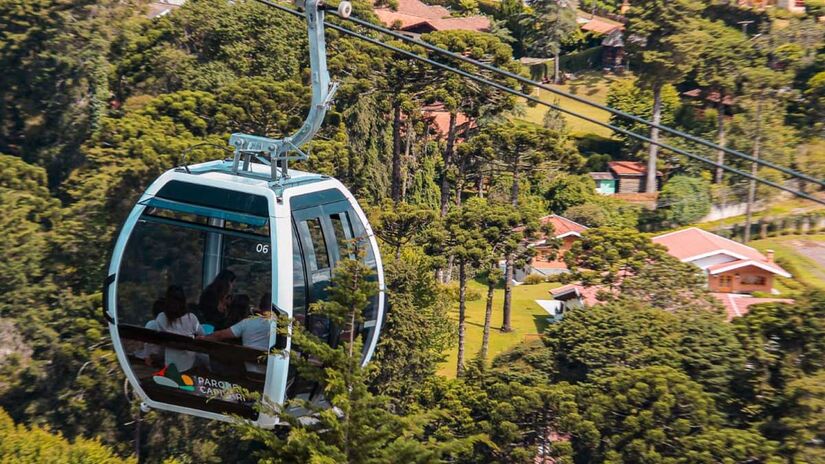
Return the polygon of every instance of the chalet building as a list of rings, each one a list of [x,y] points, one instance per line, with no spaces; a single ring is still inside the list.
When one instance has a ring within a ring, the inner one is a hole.
[[[692,263],[706,272],[708,279],[708,287],[712,292],[748,294],[754,292],[772,292],[774,277],[778,275],[787,278],[792,276],[775,262],[773,250],[763,254],[754,248],[697,228],[690,228],[653,237],[652,242],[665,246],[670,254],[683,262]]]
[[[645,182],[647,171],[647,167],[644,163],[632,161],[614,161],[608,163],[608,172],[592,172],[588,174],[596,181],[597,188],[597,192],[608,195],[615,194],[624,194],[645,193]],[[662,173],[657,171],[657,190],[661,180]]]
[[[488,17],[479,16],[452,17],[449,10],[441,6],[425,4],[418,0],[398,0],[397,8],[393,9],[389,7],[382,6],[374,9],[376,16],[386,26],[403,32],[413,37],[417,37],[421,34],[437,31],[458,30],[465,30],[483,32],[489,31],[491,23]]]
[[[668,252],[681,261],[693,264],[705,271],[708,279],[708,288],[725,309],[728,320],[745,315],[753,305],[768,303],[794,303],[789,299],[753,297],[752,292],[773,292],[773,281],[775,276],[791,277],[789,273],[774,262],[774,255],[771,250],[764,254],[753,248],[697,228],[690,228],[654,237],[652,241],[667,248]],[[585,286],[580,283],[572,283],[549,291],[553,300],[542,301],[542,306],[550,315],[551,320],[559,320],[565,312],[594,306],[603,303],[598,297],[604,292],[611,292],[615,294],[616,290],[606,286]]]
[[[554,238],[561,241],[558,253],[554,258],[552,248],[547,245],[547,236],[539,237],[528,246],[535,248],[536,254],[524,269],[517,270],[514,277],[517,282],[522,282],[527,275],[534,274],[544,276],[568,272],[568,269],[562,258],[565,253],[570,250],[575,242],[581,238],[581,234],[589,228],[581,224],[558,215],[550,215],[540,218],[542,225],[553,224]]]

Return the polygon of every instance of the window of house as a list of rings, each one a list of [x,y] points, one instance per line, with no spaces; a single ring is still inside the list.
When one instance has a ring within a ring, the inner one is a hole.
[[[742,278],[742,283],[748,285],[766,285],[766,278],[761,275],[744,275]]]
[[[724,276],[720,276],[720,278],[719,282],[721,287],[730,287],[732,284],[732,276],[728,275],[722,275]]]

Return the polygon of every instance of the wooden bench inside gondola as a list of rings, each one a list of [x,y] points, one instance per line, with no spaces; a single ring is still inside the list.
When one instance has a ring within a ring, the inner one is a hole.
[[[248,418],[258,417],[253,408],[254,400],[249,393],[262,393],[266,374],[249,371],[245,366],[249,364],[261,366],[261,371],[265,373],[267,353],[260,350],[227,343],[195,339],[181,335],[153,330],[129,324],[118,324],[119,335],[124,342],[137,346],[148,344],[159,347],[162,352],[167,349],[182,350],[201,354],[202,362],[182,373],[169,364],[159,370],[157,366],[148,366],[144,359],[135,355],[135,350],[126,349],[130,366],[145,393],[153,400],[175,405],[225,414],[235,414]]]

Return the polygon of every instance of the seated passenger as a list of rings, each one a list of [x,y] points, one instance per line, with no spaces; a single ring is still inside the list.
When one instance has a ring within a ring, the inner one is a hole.
[[[163,311],[156,317],[157,330],[189,337],[202,336],[204,332],[196,316],[188,310],[184,291],[180,286],[172,285],[167,289]],[[195,365],[197,354],[189,351],[166,348],[165,353],[165,365],[174,364],[179,372],[187,371]]]
[[[253,312],[251,306],[251,301],[248,295],[244,294],[233,295],[227,309],[225,318],[224,327],[229,327],[253,315]]]
[[[224,321],[226,317],[226,312],[231,296],[231,285],[227,280],[217,279],[204,289],[200,297],[198,305],[198,310],[204,323],[210,324],[216,329],[225,328]]]
[[[228,269],[224,269],[214,278],[213,283],[220,280],[224,281],[229,284],[230,293],[234,290],[234,286],[236,279],[236,274],[232,271]]]
[[[263,309],[259,307],[255,314],[240,321],[228,328],[214,332],[213,334],[202,337],[199,339],[219,341],[240,338],[244,346],[267,352],[269,351],[269,344],[271,323],[270,319],[271,313],[268,303]],[[266,374],[266,366],[256,363],[246,362],[245,365],[248,372],[262,374]],[[269,298],[265,296],[261,303],[265,300],[268,302]]]

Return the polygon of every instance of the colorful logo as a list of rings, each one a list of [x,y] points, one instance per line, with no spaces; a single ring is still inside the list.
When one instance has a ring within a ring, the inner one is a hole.
[[[171,388],[175,388],[191,392],[195,390],[194,381],[190,376],[180,373],[174,363],[171,363],[153,375],[153,381],[157,384]]]

